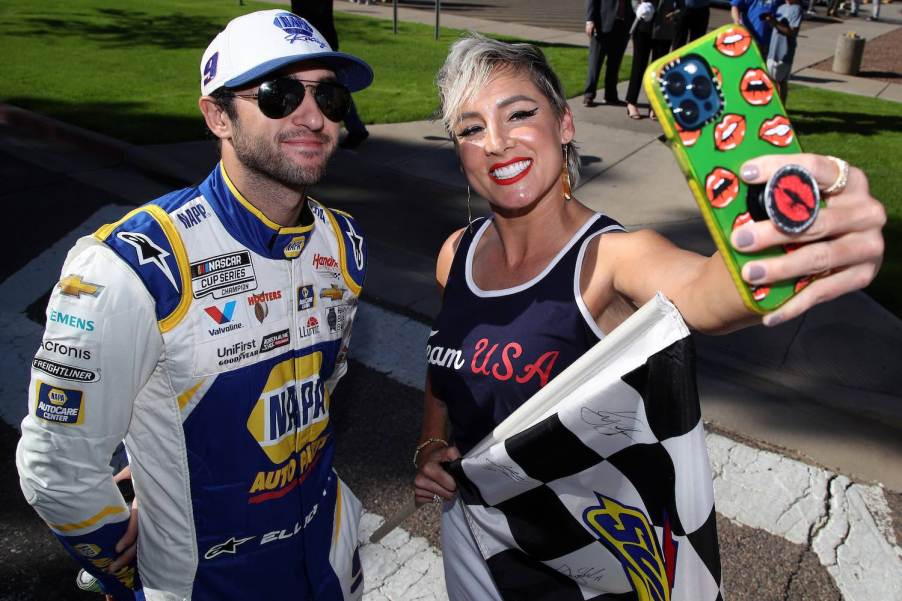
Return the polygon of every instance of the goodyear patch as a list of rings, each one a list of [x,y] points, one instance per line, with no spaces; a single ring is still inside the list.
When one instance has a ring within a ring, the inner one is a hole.
[[[37,380],[35,416],[39,418],[53,423],[72,424],[79,425],[83,423],[84,413],[84,396],[83,391],[53,386]]]

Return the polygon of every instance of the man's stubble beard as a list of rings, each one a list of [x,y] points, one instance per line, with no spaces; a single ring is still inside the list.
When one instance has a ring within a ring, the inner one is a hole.
[[[313,135],[318,137],[326,150],[321,163],[313,167],[300,165],[290,160],[285,152],[281,151],[280,144],[283,140],[291,138],[295,132],[282,132],[273,143],[261,136],[254,137],[246,135],[240,123],[235,120],[231,143],[237,158],[246,168],[260,176],[273,180],[284,186],[295,189],[314,185],[323,177],[327,164],[337,147],[333,138],[324,134],[313,132],[306,132],[308,136]]]

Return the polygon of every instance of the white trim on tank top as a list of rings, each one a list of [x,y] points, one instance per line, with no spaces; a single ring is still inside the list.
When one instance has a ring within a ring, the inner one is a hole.
[[[478,229],[469,246],[465,262],[465,277],[469,290],[475,295],[482,298],[498,297],[518,293],[531,287],[544,278],[557,264],[592,224],[604,215],[597,213],[586,221],[567,243],[538,275],[526,282],[510,288],[495,290],[484,290],[478,287],[472,277],[472,262],[474,253],[479,241],[487,228],[492,222],[492,217],[487,218],[484,224]]]
[[[580,282],[581,269],[585,254],[588,246],[591,241],[602,234],[611,231],[626,231],[621,225],[610,225],[594,233],[584,241],[579,251],[574,272],[574,279],[573,290],[576,303],[585,321],[594,334],[601,340],[607,335],[602,331],[596,322],[588,308],[582,296]]]

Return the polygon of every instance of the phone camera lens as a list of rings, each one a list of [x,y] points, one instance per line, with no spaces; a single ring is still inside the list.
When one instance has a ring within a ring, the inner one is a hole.
[[[680,103],[679,108],[680,117],[681,121],[689,125],[695,124],[699,117],[699,107],[693,100],[685,100]]]
[[[677,97],[684,94],[686,87],[686,80],[680,73],[672,72],[666,76],[666,90],[669,95],[673,97]]]
[[[701,76],[697,76],[692,80],[691,87],[692,94],[699,100],[703,100],[709,97],[712,92],[712,86],[710,81],[705,77]]]

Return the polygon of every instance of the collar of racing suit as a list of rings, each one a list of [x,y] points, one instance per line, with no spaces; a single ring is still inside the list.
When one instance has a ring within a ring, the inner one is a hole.
[[[221,162],[200,186],[199,190],[214,209],[229,234],[255,253],[275,259],[293,259],[299,256],[306,245],[315,228],[316,219],[312,219],[310,224],[291,227],[283,227],[268,218],[239,192],[229,178]],[[315,210],[310,206],[310,199],[306,198],[305,211]]]

